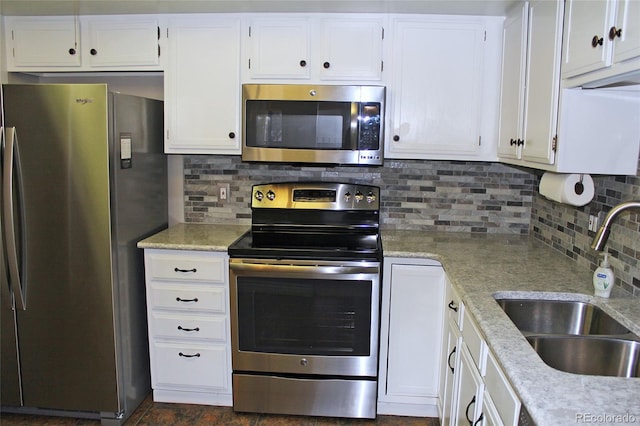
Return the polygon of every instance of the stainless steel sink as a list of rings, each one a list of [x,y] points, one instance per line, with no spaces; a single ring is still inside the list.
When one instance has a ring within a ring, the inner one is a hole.
[[[527,339],[544,362],[551,367],[563,371],[577,374],[628,377],[640,377],[640,342],[613,338],[578,336],[548,336],[528,336]]]
[[[577,374],[628,377],[640,377],[640,338],[597,306],[584,302],[534,299],[495,299],[502,309],[526,338],[543,361],[549,366],[562,371]]]
[[[631,332],[628,329],[610,316],[597,306],[582,302],[533,299],[497,299],[498,303],[520,331],[526,334],[531,333],[582,335],[623,335]]]

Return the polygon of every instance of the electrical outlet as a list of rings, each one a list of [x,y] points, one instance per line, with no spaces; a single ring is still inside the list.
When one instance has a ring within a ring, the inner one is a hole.
[[[218,187],[218,197],[219,201],[226,201],[229,199],[230,195],[230,191],[229,184],[219,184]]]
[[[596,232],[598,228],[599,220],[598,216],[593,215],[589,215],[589,223],[588,227],[589,231],[591,231]]]

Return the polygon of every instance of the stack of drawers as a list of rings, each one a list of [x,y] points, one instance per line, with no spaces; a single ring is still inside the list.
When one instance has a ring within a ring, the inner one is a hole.
[[[152,386],[155,401],[209,404],[214,405],[232,405],[229,313],[228,258],[226,253],[198,251],[145,249],[147,305]]]

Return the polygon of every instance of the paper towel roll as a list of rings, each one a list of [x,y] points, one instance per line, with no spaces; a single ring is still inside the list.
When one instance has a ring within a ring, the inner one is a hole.
[[[545,172],[540,181],[539,190],[540,194],[551,200],[575,206],[583,206],[590,202],[594,196],[594,184],[590,175],[586,174],[562,174]]]

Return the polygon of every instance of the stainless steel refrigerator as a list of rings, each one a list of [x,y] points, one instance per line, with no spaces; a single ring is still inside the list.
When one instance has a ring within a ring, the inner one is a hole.
[[[3,411],[102,418],[102,424],[121,424],[150,392],[150,380],[144,282],[143,253],[136,246],[137,241],[167,227],[167,181],[166,158],[163,152],[163,106],[161,101],[110,93],[106,85],[9,85],[2,85],[2,190],[1,323],[1,384],[0,403]]]

